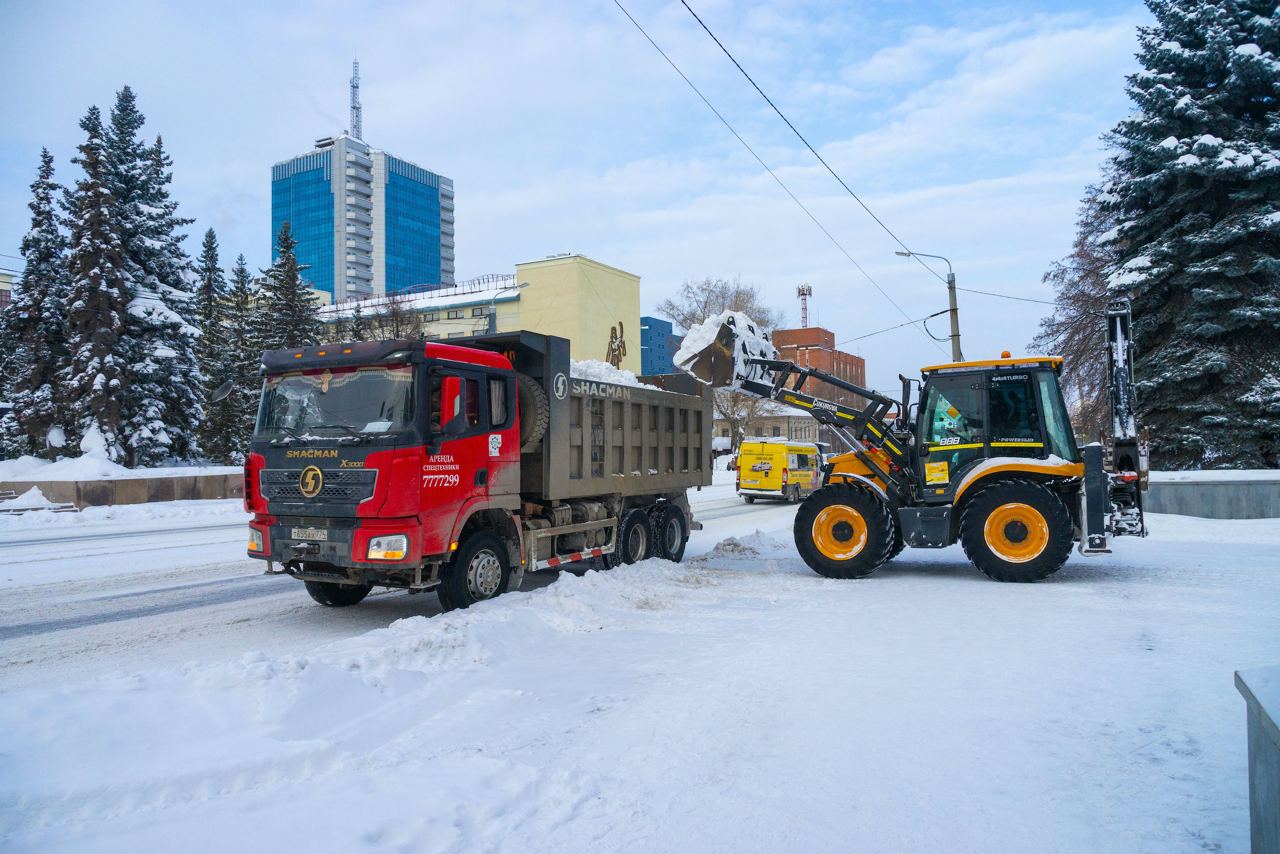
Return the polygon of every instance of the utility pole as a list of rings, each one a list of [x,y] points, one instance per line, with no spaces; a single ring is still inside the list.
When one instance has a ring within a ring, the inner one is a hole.
[[[947,263],[948,269],[946,280],[948,291],[950,326],[950,337],[952,356],[953,361],[958,362],[963,361],[963,355],[961,349],[958,313],[956,281],[951,262],[943,256],[929,254],[910,251],[898,251],[894,254],[903,257],[911,257],[915,256],[932,258],[942,260]]]

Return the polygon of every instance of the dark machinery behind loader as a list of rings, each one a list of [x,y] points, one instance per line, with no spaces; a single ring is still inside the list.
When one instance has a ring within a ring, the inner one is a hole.
[[[1108,355],[1116,426],[1110,455],[1099,443],[1077,447],[1059,386],[1060,357],[1034,356],[948,363],[922,368],[919,402],[911,402],[915,381],[903,376],[900,402],[819,370],[757,354],[775,352],[767,340],[731,317],[722,324],[714,341],[679,366],[712,387],[731,387],[802,409],[830,428],[848,448],[824,467],[824,485],[799,506],[794,525],[795,543],[805,562],[819,574],[834,578],[866,577],[907,547],[941,548],[959,541],[970,560],[993,580],[1026,582],[1044,579],[1064,565],[1074,541],[1083,555],[1109,553],[1108,535],[1145,535],[1140,494],[1146,479],[1146,452],[1136,430],[1128,338],[1128,304],[1120,300],[1108,309]],[[820,398],[805,389],[818,380],[867,400],[861,408]]]

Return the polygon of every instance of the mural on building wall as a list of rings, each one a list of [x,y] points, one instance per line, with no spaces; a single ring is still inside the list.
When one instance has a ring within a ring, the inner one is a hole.
[[[611,328],[609,341],[607,347],[606,361],[615,368],[620,368],[623,360],[627,354],[624,332],[624,324],[620,319],[616,325]]]

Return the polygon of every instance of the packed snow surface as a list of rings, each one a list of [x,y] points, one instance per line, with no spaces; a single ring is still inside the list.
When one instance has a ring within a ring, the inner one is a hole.
[[[732,327],[735,337],[734,356],[734,379],[730,386],[736,388],[744,380],[771,381],[772,373],[761,366],[747,364],[748,358],[777,359],[777,351],[766,334],[745,313],[734,311],[725,311],[707,318],[700,324],[688,330],[673,360],[677,367],[683,369],[695,359],[697,355],[715,341],[722,326]]]
[[[575,378],[621,385],[646,388],[658,388],[641,382],[633,372],[623,369],[617,368],[606,362],[597,360],[571,360],[571,376]]]
[[[717,485],[690,496],[707,529],[694,535],[685,564],[654,561],[557,580],[471,609],[438,615],[429,597],[380,592],[354,610],[314,606],[295,581],[260,577],[260,565],[244,560],[242,531],[221,550],[234,586],[269,585],[269,594],[149,617],[130,591],[208,599],[227,588],[205,574],[180,584],[182,559],[209,561],[216,552],[174,549],[161,592],[136,575],[95,579],[113,560],[119,573],[136,572],[137,540],[123,540],[118,556],[80,562],[87,585],[49,606],[63,584],[10,589],[0,604],[0,640],[8,686],[37,658],[48,668],[97,663],[95,676],[0,693],[0,849],[53,851],[185,850],[642,851],[1113,851],[1246,850],[1249,841],[1244,712],[1231,673],[1280,662],[1280,527],[1272,520],[1226,521],[1148,515],[1151,538],[1116,540],[1111,557],[1079,558],[1043,584],[1015,585],[987,581],[958,550],[909,550],[871,578],[855,582],[820,579],[799,561],[789,534],[795,508],[780,504],[740,505],[732,494],[732,473],[717,473]],[[53,630],[63,622],[118,600],[125,620]],[[187,634],[208,625],[204,645],[184,646]]]

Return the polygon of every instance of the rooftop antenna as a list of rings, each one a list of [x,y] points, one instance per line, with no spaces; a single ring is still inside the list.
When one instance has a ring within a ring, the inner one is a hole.
[[[360,79],[359,62],[357,58],[353,63],[353,74],[350,81],[350,133],[355,139],[362,140],[362,108],[359,95]]]
[[[812,293],[812,289],[810,285],[806,283],[798,286],[797,291],[797,295],[800,299],[801,305],[801,328],[808,328],[808,300]]]

